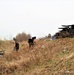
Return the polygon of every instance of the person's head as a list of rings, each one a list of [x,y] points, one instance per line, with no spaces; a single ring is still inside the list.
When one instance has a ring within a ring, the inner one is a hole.
[[[17,38],[13,38],[14,42],[16,39]]]
[[[32,40],[36,39],[36,36],[34,36],[33,38],[32,36]]]
[[[13,38],[14,41],[17,42],[16,38]]]

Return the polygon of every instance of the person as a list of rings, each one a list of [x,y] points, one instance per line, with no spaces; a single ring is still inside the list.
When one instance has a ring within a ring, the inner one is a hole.
[[[18,51],[19,49],[19,44],[15,38],[12,39],[16,42],[15,43],[14,50]]]
[[[34,41],[36,38],[37,37],[33,37],[28,39],[29,47],[29,48],[33,46],[34,46]]]

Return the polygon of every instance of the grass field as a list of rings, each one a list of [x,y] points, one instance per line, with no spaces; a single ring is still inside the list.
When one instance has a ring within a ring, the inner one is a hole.
[[[0,48],[1,50],[5,50],[5,52],[4,56],[0,56],[0,75],[74,75],[74,38],[65,38],[65,39],[49,40],[37,40],[37,42],[34,47],[29,49],[28,44],[27,42],[20,42],[20,50],[18,52],[14,51],[13,52],[14,43],[11,41],[0,41]]]

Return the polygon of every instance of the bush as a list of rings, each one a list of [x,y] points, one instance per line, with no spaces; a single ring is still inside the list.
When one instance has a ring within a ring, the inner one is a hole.
[[[20,33],[16,36],[16,40],[20,42],[28,40],[31,36],[30,34],[27,34],[23,32],[24,33]]]

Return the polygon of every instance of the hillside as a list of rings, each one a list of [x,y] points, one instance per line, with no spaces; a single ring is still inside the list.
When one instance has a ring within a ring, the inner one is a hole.
[[[4,49],[5,50],[5,54],[4,56],[0,56],[0,75],[74,75],[74,38],[63,38],[65,39],[49,40],[37,40],[37,41],[36,45],[32,48],[29,49],[28,47],[28,43],[26,42],[21,42],[20,45],[20,49],[18,53],[17,54],[14,50],[13,52],[14,43],[11,41],[0,41],[0,49]]]

